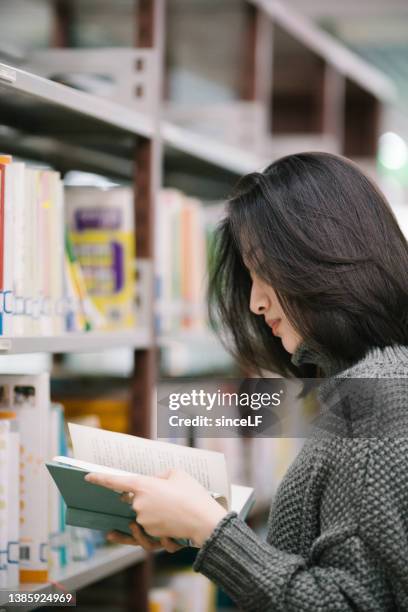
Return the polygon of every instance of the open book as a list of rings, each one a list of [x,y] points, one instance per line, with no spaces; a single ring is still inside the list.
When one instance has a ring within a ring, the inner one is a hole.
[[[182,469],[198,480],[227,511],[235,511],[243,519],[247,516],[254,502],[254,492],[252,488],[230,484],[224,454],[217,452],[191,448],[70,423],[68,424],[75,458],[57,456],[46,464],[67,506],[66,523],[71,525],[109,531],[115,529],[130,535],[129,522],[136,519],[136,515],[131,506],[120,500],[121,491],[116,492],[88,482],[84,480],[85,474],[90,472],[109,473],[118,475],[139,474],[154,476],[172,468]],[[187,540],[177,540],[184,545],[193,545]]]

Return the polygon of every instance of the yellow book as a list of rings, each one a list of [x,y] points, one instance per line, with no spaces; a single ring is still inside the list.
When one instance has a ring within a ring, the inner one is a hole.
[[[103,190],[93,187],[71,187],[66,189],[66,221],[73,247],[82,271],[87,292],[97,308],[106,319],[106,328],[111,330],[133,327],[135,323],[134,309],[135,287],[135,248],[133,198],[133,192],[130,188],[120,187]]]

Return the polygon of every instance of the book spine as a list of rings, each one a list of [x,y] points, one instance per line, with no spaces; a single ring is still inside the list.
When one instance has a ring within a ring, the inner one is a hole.
[[[9,517],[8,498],[9,477],[8,470],[8,456],[9,434],[9,421],[0,421],[0,588],[5,588],[9,585],[7,579],[8,575],[7,548],[8,542],[8,521]]]
[[[13,301],[13,336],[20,336],[24,335],[25,318],[24,311],[24,297],[25,293],[24,278],[24,243],[25,239],[24,230],[24,209],[25,187],[25,165],[21,162],[13,163],[14,175],[14,195],[12,211],[13,219],[12,249],[13,251],[13,275],[12,279]]]
[[[0,309],[0,335],[4,334],[3,324],[4,326],[3,305],[4,277],[4,263],[5,265],[4,256],[4,220],[5,198],[6,197],[5,192],[6,180],[5,182],[6,167],[6,163],[0,163],[0,290],[1,294]]]
[[[13,263],[14,255],[14,234],[13,211],[16,197],[15,188],[15,165],[12,163],[5,165],[4,177],[3,220],[3,277],[2,281],[3,285],[3,326],[3,335],[9,336],[13,336],[13,314],[14,310],[13,301],[13,275],[14,267]]]
[[[8,452],[8,505],[10,510],[8,518],[8,539],[7,550],[8,578],[7,580],[9,588],[18,586],[19,582],[19,572],[20,564],[19,560],[20,516],[20,494],[19,489],[20,485],[19,476],[20,435],[16,419],[12,419],[10,423],[9,445]]]

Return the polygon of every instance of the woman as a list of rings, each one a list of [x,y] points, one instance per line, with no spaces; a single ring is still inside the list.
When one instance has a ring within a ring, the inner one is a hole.
[[[170,538],[191,538],[200,548],[193,567],[220,585],[244,611],[352,611],[356,612],[408,610],[408,346],[408,246],[385,199],[368,178],[350,161],[327,153],[304,153],[281,158],[261,173],[250,174],[242,180],[228,207],[228,214],[219,229],[216,254],[211,271],[210,296],[212,312],[231,335],[235,355],[248,367],[273,370],[289,377],[310,378],[323,375],[333,384],[349,378],[384,378],[384,384],[376,385],[375,397],[362,397],[350,410],[356,414],[369,406],[369,419],[381,436],[366,435],[364,422],[357,439],[335,438],[308,441],[282,481],[270,512],[266,542],[260,539],[235,513],[223,510],[195,480],[178,471],[158,477],[111,478],[90,474],[91,482],[134,493],[133,506],[146,533],[161,538],[161,545],[171,552],[178,548]],[[157,546],[133,523],[133,538],[113,533],[112,541],[143,545],[148,551]]]

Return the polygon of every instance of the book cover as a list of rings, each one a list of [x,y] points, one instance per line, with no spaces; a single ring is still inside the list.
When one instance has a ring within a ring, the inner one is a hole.
[[[54,481],[61,493],[67,506],[66,517],[66,523],[70,525],[106,531],[115,529],[131,535],[131,531],[128,526],[130,521],[135,520],[136,516],[130,505],[123,503],[120,499],[120,494],[102,487],[89,483],[83,479],[87,471],[53,461],[46,464],[49,471]]]
[[[135,248],[133,201],[133,190],[126,187],[119,187],[103,190],[92,187],[71,187],[66,189],[66,219],[75,254],[81,267],[87,292],[98,309],[106,318],[106,329],[121,329],[134,326],[135,321],[134,310],[135,285],[134,270]]]
[[[114,529],[131,534],[128,523],[137,518],[131,506],[121,501],[119,492],[112,491],[85,481],[84,476],[90,472],[99,472],[126,475],[137,473],[148,475],[155,475],[169,468],[181,468],[197,479],[227,510],[235,510],[242,518],[246,517],[254,501],[253,489],[229,484],[225,460],[221,453],[186,447],[93,428],[70,423],[69,427],[73,445],[75,458],[54,457],[53,461],[46,464],[67,505],[66,524],[108,531]],[[188,543],[184,540],[178,541],[184,545]]]

